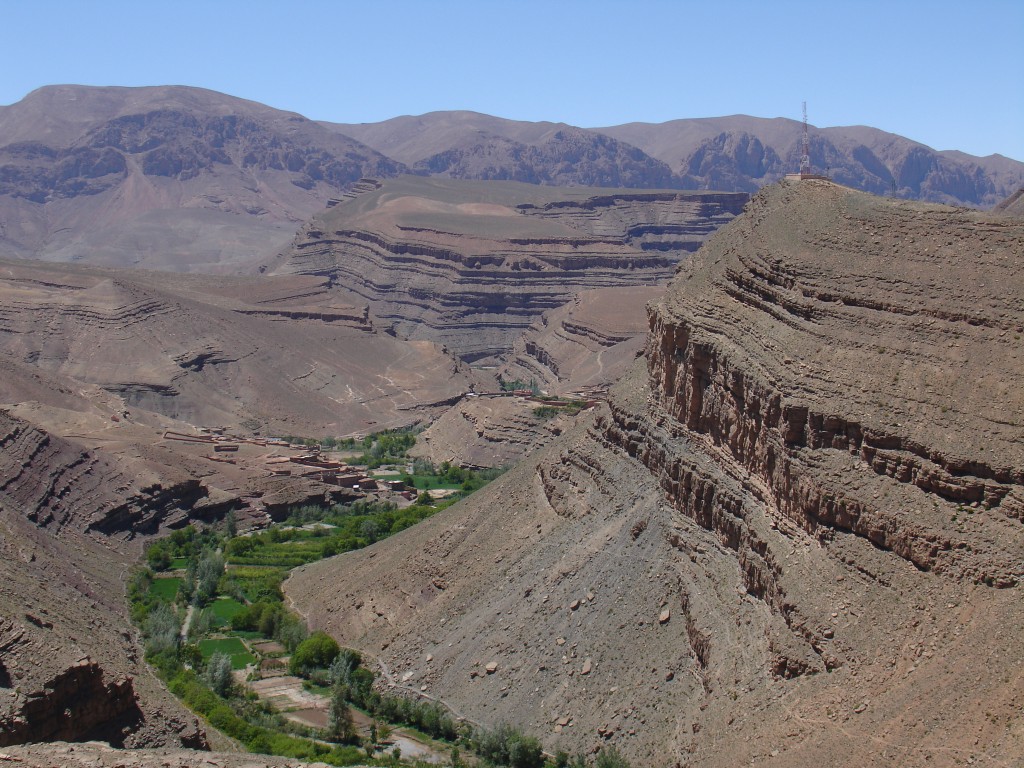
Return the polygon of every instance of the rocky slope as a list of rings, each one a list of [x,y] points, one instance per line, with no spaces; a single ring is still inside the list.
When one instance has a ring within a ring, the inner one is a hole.
[[[568,304],[547,312],[516,341],[508,363],[502,367],[501,374],[505,380],[534,381],[551,395],[602,391],[622,377],[643,349],[647,329],[646,304],[664,293],[664,286],[646,286],[599,289],[579,292]]]
[[[363,175],[394,175],[405,168],[364,146],[293,113],[198,88],[174,87],[128,88],[49,85],[0,110],[0,255],[175,270],[222,271],[248,267],[287,244],[301,222]]]
[[[54,378],[95,386],[119,398],[121,409],[140,409],[201,426],[227,425],[284,434],[321,435],[344,434],[413,423],[470,388],[470,374],[430,342],[405,342],[376,331],[363,303],[351,303],[351,296],[330,288],[325,279],[308,277],[194,278],[158,273],[129,272],[22,261],[0,262],[0,351]]]
[[[1024,187],[1022,187],[1004,200],[995,207],[995,211],[1015,216],[1024,216]]]
[[[514,339],[545,311],[565,304],[577,291],[601,287],[650,285],[668,280],[682,256],[696,249],[709,234],[739,213],[747,198],[743,193],[634,192],[622,190],[556,189],[506,182],[461,182],[407,177],[366,184],[362,193],[314,218],[300,233],[291,249],[271,268],[274,273],[324,276],[365,299],[378,323],[390,325],[399,337],[435,341],[468,362],[509,352]]]
[[[865,126],[810,128],[810,158],[816,173],[828,172],[836,182],[873,193],[952,204],[992,207],[1019,185],[1024,163],[998,155],[976,157],[954,151],[938,151],[910,139]],[[660,124],[633,123],[594,130],[632,144],[669,165],[686,188],[755,190],[800,167],[802,123],[782,118],[768,119],[738,116],[671,121]]]
[[[410,172],[447,178],[511,180],[546,185],[753,191],[799,167],[799,122],[734,116],[586,129],[558,123],[513,121],[470,112],[438,112],[368,124],[331,124],[207,90],[178,86],[132,88],[61,85],[39,88],[14,105],[0,107],[0,256],[172,270],[228,273],[250,270],[288,244],[300,224],[364,176],[384,178]],[[953,151],[937,152],[919,143],[865,126],[812,129],[812,163],[839,181],[871,192],[989,208],[1019,187],[1024,164],[998,155],[980,158]]]
[[[205,738],[196,721],[160,685],[146,667],[125,614],[123,577],[139,550],[124,537],[156,527],[181,508],[194,504],[194,486],[186,481],[164,487],[148,485],[111,462],[0,410],[0,576],[6,586],[0,593],[0,745],[53,740],[101,739],[122,746],[157,745],[205,747]],[[91,534],[89,529],[117,519],[117,538]]]
[[[470,500],[372,548],[303,568],[287,584],[288,594],[315,624],[381,658],[396,682],[445,698],[459,711],[487,722],[517,721],[542,736],[549,747],[589,747],[612,742],[645,765],[1012,765],[1024,749],[1021,621],[1024,402],[1015,386],[1022,372],[1018,338],[1024,331],[1020,266],[1024,228],[1004,217],[876,198],[823,182],[798,182],[764,189],[743,216],[708,242],[651,312],[646,359],[614,389],[608,406]]]
[[[467,397],[445,412],[420,435],[409,455],[429,459],[436,467],[445,462],[465,467],[478,468],[512,467],[529,454],[551,442],[570,426],[575,415],[567,412],[538,415],[539,403],[527,397],[485,395],[480,397]]]

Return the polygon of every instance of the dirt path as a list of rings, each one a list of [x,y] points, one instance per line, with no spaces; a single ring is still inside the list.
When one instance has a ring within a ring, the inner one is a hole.
[[[195,606],[190,603],[188,606],[181,630],[180,634],[182,641],[186,641],[190,627],[195,611]]]

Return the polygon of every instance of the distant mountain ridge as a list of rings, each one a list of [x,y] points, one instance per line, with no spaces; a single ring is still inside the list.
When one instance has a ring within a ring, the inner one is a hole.
[[[0,107],[0,256],[187,271],[232,272],[251,270],[284,247],[307,219],[362,177],[388,178],[406,173],[455,179],[510,180],[543,185],[754,192],[799,165],[801,123],[792,120],[732,116],[586,129],[561,123],[515,121],[467,111],[437,112],[364,124],[332,124],[200,88],[169,86],[135,88],[62,85],[39,88],[14,105]],[[866,126],[811,130],[811,159],[817,171],[827,171],[837,182],[874,193],[966,206],[992,207],[1024,184],[1024,163],[995,155],[981,159],[956,151],[939,152],[914,141]]]
[[[783,118],[766,119],[742,115],[675,120],[659,124],[641,123],[586,129],[555,123],[528,123],[462,111],[399,117],[373,124],[324,124],[420,171],[457,178],[511,178],[524,181],[523,160],[551,162],[561,146],[571,161],[601,168],[612,149],[628,158],[631,170],[615,181],[604,177],[603,184],[753,192],[800,167],[802,122]],[[1024,176],[1024,163],[998,155],[977,157],[956,151],[937,151],[916,141],[866,126],[810,128],[811,162],[817,172],[828,172],[835,181],[864,191],[956,205],[992,207],[1018,188]],[[489,163],[472,167],[464,158],[487,157]],[[541,177],[547,165],[534,165],[534,176]],[[605,145],[606,137],[618,143]]]
[[[298,225],[353,182],[366,175],[394,176],[408,169],[348,137],[332,132],[301,116],[214,92],[180,86],[141,88],[54,86],[36,90],[19,103],[0,109],[0,255],[179,270],[232,271],[272,254],[289,241]]]

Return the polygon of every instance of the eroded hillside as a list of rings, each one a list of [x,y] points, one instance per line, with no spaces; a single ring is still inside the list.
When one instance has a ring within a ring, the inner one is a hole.
[[[176,702],[147,670],[125,613],[123,577],[140,552],[129,540],[135,533],[156,527],[195,502],[195,484],[183,478],[178,484],[148,485],[113,462],[38,428],[0,409],[0,575],[5,586],[0,592],[0,746],[41,741],[101,739],[122,746],[205,746],[206,739],[195,718]],[[118,536],[91,534],[100,527]]]
[[[510,183],[459,182],[407,177],[363,186],[362,193],[312,219],[273,271],[282,274],[321,275],[353,292],[369,303],[372,316],[391,326],[401,338],[434,340],[465,361],[490,358],[511,350],[514,339],[545,311],[566,304],[576,292],[590,288],[648,286],[667,281],[684,255],[696,250],[706,237],[740,212],[748,196],[742,193],[694,193],[548,188]]]
[[[646,359],[612,391],[610,402],[559,440],[469,500],[377,546],[301,569],[287,584],[288,594],[315,624],[383,659],[395,681],[440,696],[471,718],[524,723],[554,749],[613,743],[646,765],[1012,765],[1024,750],[1021,586],[1024,401],[1020,398],[1024,227],[1007,217],[876,198],[821,181],[767,187],[740,218],[701,249],[651,312]]]
[[[326,201],[364,175],[394,175],[406,168],[347,137],[340,136],[297,114],[202,89],[182,87],[123,88],[70,86],[42,87],[0,112],[0,255],[183,271],[235,271],[248,268],[286,245],[301,222],[323,207]]]
[[[200,426],[226,425],[282,434],[338,435],[412,423],[468,390],[469,373],[430,341],[406,342],[376,331],[365,304],[352,303],[350,294],[331,290],[324,278],[194,278],[157,273],[107,271],[63,265],[10,261],[0,263],[0,351],[54,378],[95,386],[117,397],[126,409],[137,408]]]

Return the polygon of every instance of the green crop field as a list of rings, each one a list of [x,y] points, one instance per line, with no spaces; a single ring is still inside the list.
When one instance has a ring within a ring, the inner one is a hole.
[[[168,577],[164,578],[155,578],[150,588],[150,594],[160,599],[173,601],[177,594],[181,580],[179,577]]]
[[[224,625],[229,623],[232,617],[243,610],[245,606],[233,598],[222,598],[210,602],[210,608],[219,621],[220,625]]]
[[[209,659],[215,652],[227,653],[231,658],[233,669],[243,669],[247,664],[255,662],[255,658],[248,650],[242,640],[237,637],[226,637],[228,638],[200,640],[198,644],[204,660]]]
[[[183,569],[187,568],[188,564],[187,558],[183,557],[175,557],[177,558],[172,558],[170,568],[173,569]]]
[[[266,544],[257,548],[251,552],[243,555],[230,555],[229,562],[236,565],[253,566],[270,566],[288,569],[321,559],[325,537],[300,540]]]

